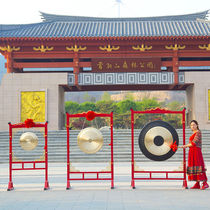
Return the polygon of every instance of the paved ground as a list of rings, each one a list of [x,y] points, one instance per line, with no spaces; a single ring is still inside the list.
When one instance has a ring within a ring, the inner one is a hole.
[[[50,190],[46,191],[43,190],[44,182],[43,171],[15,171],[13,180],[15,189],[16,190],[8,192],[7,190],[8,178],[8,164],[0,164],[0,210],[4,209],[8,210],[9,209],[21,210],[28,209],[69,209],[76,210],[89,209],[93,210],[128,209],[132,210],[139,209],[191,209],[210,209],[210,188],[204,191],[198,190],[182,189],[182,181],[136,181],[136,189],[131,189],[130,184],[130,163],[115,163],[115,189],[111,190],[109,181],[71,182],[72,187],[70,190],[66,190],[66,164],[62,163],[51,163],[49,166],[49,176]],[[168,170],[173,170],[178,168],[181,163],[161,163],[146,163],[138,164],[139,167],[144,169],[161,170],[164,168]],[[91,170],[102,168],[104,168],[103,164],[91,164],[93,165],[87,164],[74,164],[79,169],[85,166]],[[188,182],[188,187],[192,186],[193,182]],[[207,164],[207,167],[210,172],[210,164]],[[207,174],[210,179],[210,173],[207,173]]]

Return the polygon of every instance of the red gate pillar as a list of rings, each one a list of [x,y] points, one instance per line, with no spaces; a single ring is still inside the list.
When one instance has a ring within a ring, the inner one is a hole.
[[[178,85],[179,81],[179,74],[178,76],[179,72],[179,68],[178,55],[178,50],[174,50],[173,57],[173,66],[174,80],[174,84],[177,85]]]

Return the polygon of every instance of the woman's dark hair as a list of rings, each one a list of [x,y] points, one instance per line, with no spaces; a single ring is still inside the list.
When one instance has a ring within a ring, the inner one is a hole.
[[[196,120],[192,120],[190,123],[190,125],[193,121],[197,126],[197,127],[199,131],[199,125],[197,121]]]

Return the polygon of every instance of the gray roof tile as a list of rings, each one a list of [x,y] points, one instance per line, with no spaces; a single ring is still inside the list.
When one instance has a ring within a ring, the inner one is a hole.
[[[198,13],[189,15],[160,17],[146,18],[95,18],[75,17],[46,15],[45,22],[38,23],[34,24],[12,25],[0,25],[0,38],[11,37],[33,37],[37,38],[42,37],[47,37],[51,38],[56,37],[157,37],[164,36],[162,37],[171,36],[210,36],[210,21],[206,20],[198,20],[194,18],[201,17],[206,11],[199,15]],[[185,20],[181,20],[184,18],[185,16]]]

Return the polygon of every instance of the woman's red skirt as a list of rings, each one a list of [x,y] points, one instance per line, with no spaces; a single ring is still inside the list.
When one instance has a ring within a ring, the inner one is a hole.
[[[201,148],[194,146],[189,148],[188,159],[188,165],[187,169],[188,179],[190,181],[207,181],[206,171],[204,162],[202,153]]]

